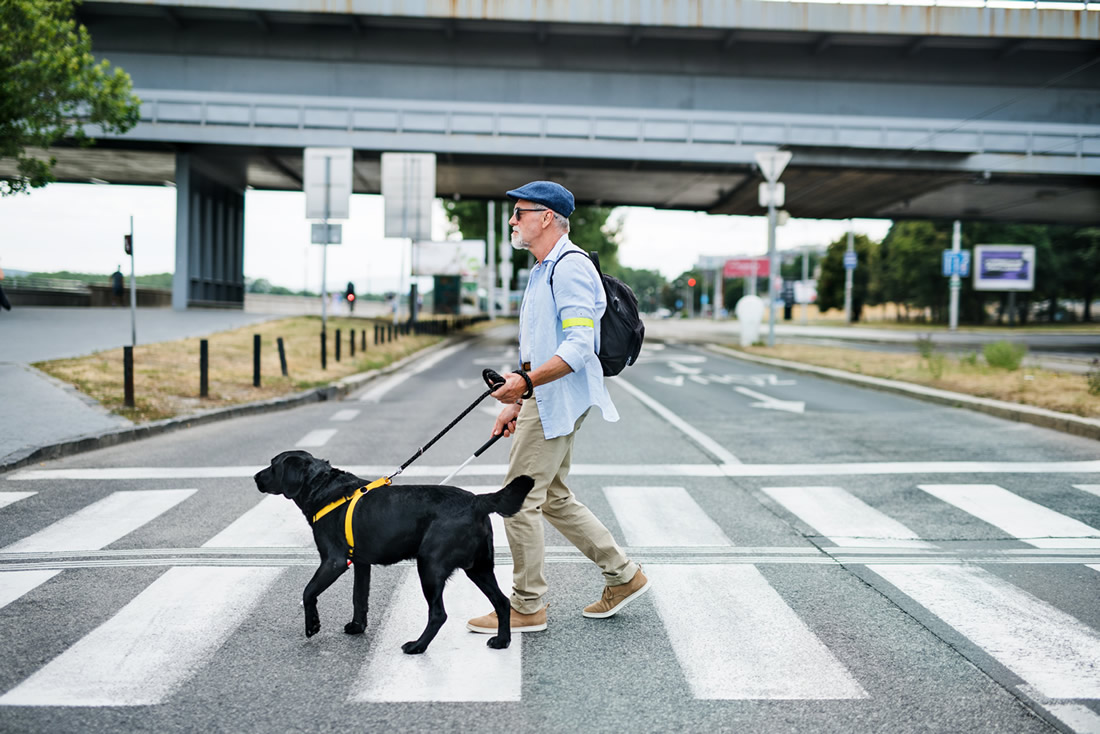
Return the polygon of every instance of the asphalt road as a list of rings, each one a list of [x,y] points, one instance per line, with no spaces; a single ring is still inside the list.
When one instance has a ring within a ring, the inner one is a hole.
[[[0,724],[4,732],[234,731],[671,731],[1100,732],[1100,452],[1095,442],[991,417],[748,364],[692,346],[650,340],[643,361],[610,384],[622,421],[612,425],[590,415],[577,439],[571,485],[652,577],[653,590],[611,620],[585,620],[579,610],[601,594],[599,571],[548,528],[549,630],[517,637],[508,651],[492,651],[463,622],[490,609],[468,580],[457,575],[447,587],[448,622],[425,656],[404,656],[398,647],[422,628],[426,609],[410,564],[374,569],[368,634],[350,638],[341,631],[351,612],[349,573],[321,597],[322,632],[304,637],[299,597],[317,562],[306,522],[288,500],[261,497],[250,477],[277,452],[300,446],[368,479],[391,472],[481,392],[481,368],[505,369],[515,354],[512,327],[503,327],[366,387],[348,400],[218,423],[42,464],[0,477]],[[399,483],[438,482],[487,438],[495,408],[485,402],[405,472]],[[508,450],[502,441],[469,467],[455,482],[479,492],[499,486]],[[498,536],[498,573],[506,580],[510,563],[505,540]]]

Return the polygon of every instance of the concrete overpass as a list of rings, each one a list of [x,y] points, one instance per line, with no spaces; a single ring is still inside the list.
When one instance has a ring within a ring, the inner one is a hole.
[[[439,153],[437,192],[442,196],[494,197],[517,181],[549,177],[567,184],[582,202],[758,214],[754,152],[782,147],[795,154],[785,175],[788,211],[795,217],[939,217],[1093,224],[1100,220],[1100,6],[1005,1],[976,7],[774,2],[766,0],[539,0],[235,0],[114,0],[86,2],[78,12],[93,36],[96,53],[128,70],[143,101],[141,124],[123,137],[103,140],[99,149],[57,151],[61,179],[178,185],[180,204],[176,304],[240,301],[244,188],[301,189],[301,148],[316,145],[351,146],[356,150],[356,192],[378,193],[380,153],[391,149]]]

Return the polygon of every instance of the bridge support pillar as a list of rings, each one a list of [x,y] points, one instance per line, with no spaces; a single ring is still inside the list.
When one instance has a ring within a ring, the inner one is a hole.
[[[177,208],[176,235],[176,266],[173,281],[172,306],[178,310],[199,307],[243,308],[245,287],[243,270],[244,216],[247,158],[221,154],[215,155],[197,149],[177,153],[176,164]]]

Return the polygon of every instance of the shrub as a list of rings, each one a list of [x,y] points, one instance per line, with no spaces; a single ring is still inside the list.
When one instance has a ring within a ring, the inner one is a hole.
[[[917,348],[921,358],[926,359],[930,358],[933,355],[934,347],[932,336],[930,335],[917,336],[916,341]]]
[[[977,352],[970,352],[960,357],[960,363],[969,367],[976,367],[978,363],[978,357]]]
[[[982,350],[986,361],[991,366],[1012,371],[1018,369],[1023,358],[1027,351],[1026,345],[1002,341],[986,344]]]
[[[1100,396],[1100,359],[1094,359],[1091,363],[1091,369],[1086,373],[1086,377],[1088,386],[1088,392],[1092,395]]]

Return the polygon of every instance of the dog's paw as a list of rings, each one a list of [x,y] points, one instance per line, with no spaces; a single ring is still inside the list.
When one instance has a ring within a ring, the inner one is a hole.
[[[427,645],[422,645],[417,641],[409,641],[402,645],[402,649],[404,653],[412,655],[415,654],[422,654],[427,649]]]
[[[307,637],[311,637],[319,632],[321,628],[321,624],[319,616],[315,609],[312,613],[307,612],[305,618],[305,633]]]
[[[344,630],[345,633],[351,635],[356,635],[363,634],[366,628],[366,624],[361,624],[353,621],[345,625]]]
[[[487,640],[487,646],[493,649],[504,649],[509,647],[511,638],[505,639],[499,636],[493,636]]]

